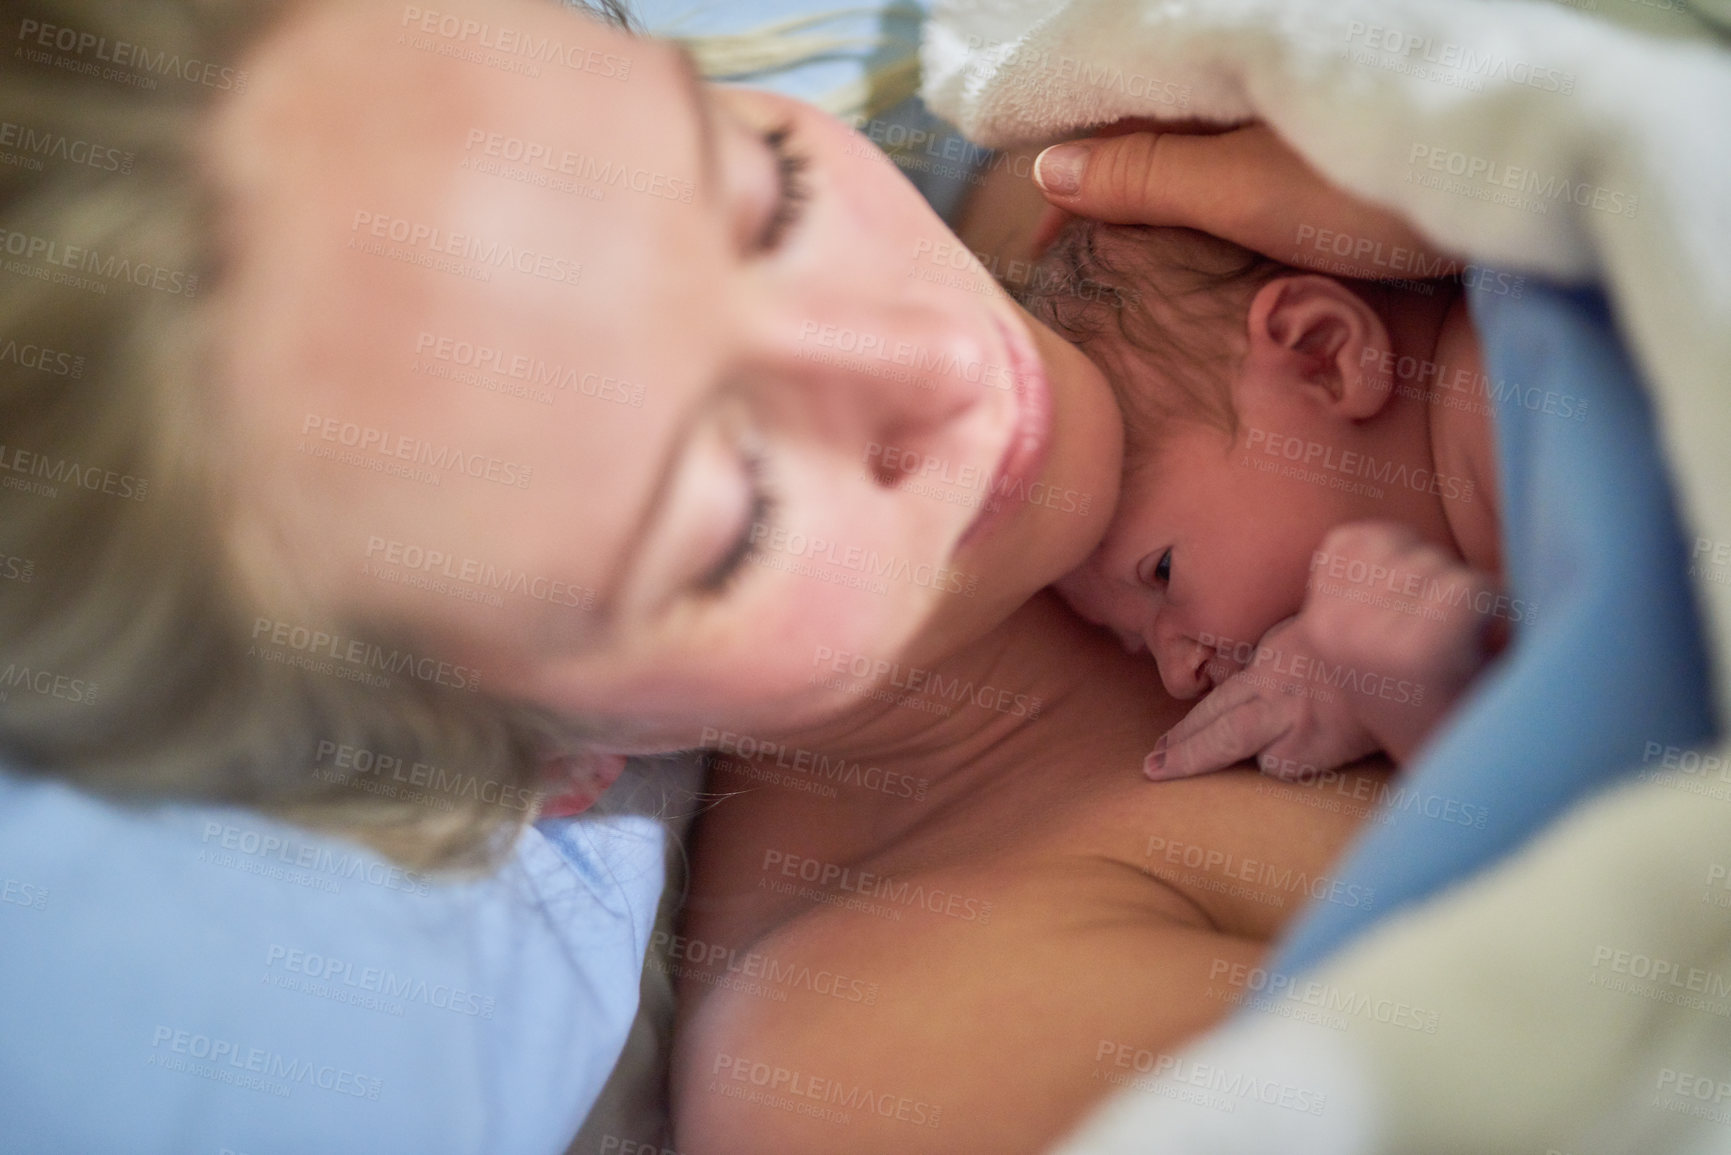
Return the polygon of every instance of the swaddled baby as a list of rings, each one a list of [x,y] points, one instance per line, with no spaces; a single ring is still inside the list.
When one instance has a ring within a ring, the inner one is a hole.
[[[1103,544],[1059,589],[1080,615],[1114,630],[1130,650],[1150,652],[1168,691],[1180,699],[1204,698],[1149,754],[1145,770],[1152,778],[1184,777],[1255,757],[1265,773],[1298,779],[1383,749],[1400,762],[1410,757],[1529,610],[1500,593],[1498,502],[1488,389],[1472,325],[1457,286],[1442,281],[1401,287],[1309,274],[1197,232],[1077,222],[1068,225],[1044,256],[1028,307],[1084,349],[1112,381],[1126,416],[1125,476],[1119,504]]]

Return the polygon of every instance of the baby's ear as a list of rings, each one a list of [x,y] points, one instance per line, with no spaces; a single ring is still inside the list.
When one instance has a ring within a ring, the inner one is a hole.
[[[1337,279],[1305,274],[1279,277],[1263,286],[1253,298],[1248,314],[1247,375],[1266,384],[1300,388],[1341,417],[1358,421],[1377,415],[1388,399],[1393,376],[1384,368],[1391,348],[1389,335],[1378,313]]]

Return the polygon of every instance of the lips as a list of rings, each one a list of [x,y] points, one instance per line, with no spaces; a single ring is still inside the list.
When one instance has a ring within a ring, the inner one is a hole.
[[[1027,485],[1040,474],[1050,447],[1053,405],[1049,379],[1026,328],[1000,318],[998,322],[1013,385],[1015,417],[1008,443],[993,474],[987,495],[1002,500],[988,500],[962,538],[967,541],[1011,501],[1027,500]]]

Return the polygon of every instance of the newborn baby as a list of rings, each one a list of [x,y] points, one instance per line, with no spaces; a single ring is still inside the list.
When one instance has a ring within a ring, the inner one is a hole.
[[[1381,750],[1405,762],[1527,613],[1501,593],[1497,500],[1490,397],[1472,325],[1458,289],[1445,281],[1399,287],[1309,274],[1197,232],[1074,221],[1043,256],[1027,305],[1103,367],[1126,414],[1127,443],[1121,500],[1103,544],[1058,588],[1080,615],[1115,631],[1130,650],[1150,652],[1168,691],[1182,700],[1207,696],[1155,746],[1144,767],[1152,778],[1183,777],[1255,757],[1265,773],[1299,779]]]

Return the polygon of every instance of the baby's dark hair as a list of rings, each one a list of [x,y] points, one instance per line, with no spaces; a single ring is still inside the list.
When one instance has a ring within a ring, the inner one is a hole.
[[[1078,219],[1068,222],[1039,261],[1020,299],[1030,312],[1089,355],[1105,373],[1124,411],[1134,457],[1142,458],[1177,418],[1199,421],[1235,436],[1238,423],[1229,385],[1246,351],[1244,318],[1257,291],[1271,279],[1300,270],[1207,234],[1184,228],[1113,225]],[[1151,373],[1170,383],[1170,388],[1148,388],[1144,383]],[[1127,470],[1140,463],[1127,455]]]

